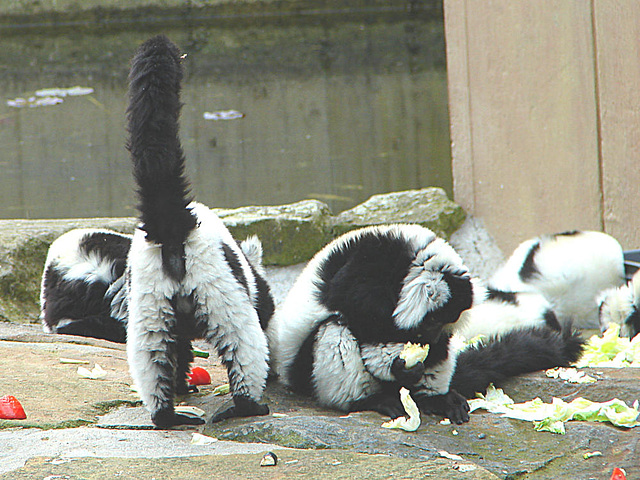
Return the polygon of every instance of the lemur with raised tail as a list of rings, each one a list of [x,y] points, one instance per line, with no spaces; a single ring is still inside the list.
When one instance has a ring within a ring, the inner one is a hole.
[[[215,348],[227,369],[233,405],[215,416],[214,421],[234,416],[266,415],[270,410],[261,401],[268,374],[268,354],[267,341],[260,322],[260,311],[268,311],[273,304],[263,279],[219,218],[206,206],[192,201],[185,172],[185,158],[179,138],[180,94],[183,73],[181,51],[166,37],[161,35],[152,38],[141,45],[133,57],[129,76],[128,143],[139,200],[140,225],[134,233],[127,263],[127,297],[128,305],[127,350],[131,374],[154,424],[159,427],[203,423],[202,419],[177,414],[174,409],[174,396],[187,391],[187,375],[192,358],[191,341],[197,338],[205,339]],[[262,318],[265,326],[269,315]]]
[[[321,405],[345,411],[372,410],[394,418],[405,414],[398,392],[401,387],[407,387],[422,412],[442,414],[458,424],[469,420],[467,399],[485,390],[489,384],[520,374],[560,366],[567,366],[579,357],[584,342],[569,328],[562,331],[544,326],[527,326],[510,330],[489,338],[482,344],[459,351],[451,337],[462,328],[461,314],[487,298],[487,291],[478,285],[452,247],[429,230],[417,225],[390,225],[370,227],[349,232],[336,239],[316,254],[300,275],[282,305],[277,308],[268,330],[273,369],[283,383],[298,392],[313,395]],[[409,368],[401,354],[407,342],[430,346],[425,360]]]

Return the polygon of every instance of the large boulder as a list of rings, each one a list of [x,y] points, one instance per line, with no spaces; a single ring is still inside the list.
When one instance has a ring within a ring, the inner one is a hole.
[[[306,200],[292,204],[279,206],[251,206],[228,210],[214,210],[223,221],[236,239],[240,240],[256,234],[263,244],[264,258],[264,263],[270,265],[290,265],[306,261],[310,258],[331,239],[330,224],[331,213],[327,205],[317,200]]]
[[[448,239],[460,226],[464,221],[466,216],[464,210],[448,198],[444,190],[440,188],[431,187],[422,189],[374,195],[361,204],[336,216],[333,223],[336,236],[357,228],[373,225],[396,223],[412,223],[419,224],[430,229],[443,238]]]
[[[463,223],[465,215],[461,208],[447,198],[443,190],[435,188],[427,188],[422,190],[375,195],[361,205],[334,217],[326,204],[316,200],[307,200],[283,206],[258,206],[215,210],[234,236],[240,240],[252,235],[257,235],[263,243],[265,265],[291,265],[305,262],[334,237],[347,231],[364,226],[386,223],[418,223],[432,229],[438,234],[447,238]],[[48,248],[52,241],[65,232],[74,228],[107,228],[126,233],[132,233],[137,222],[136,218],[96,218],[90,219],[32,220],[0,220],[0,320],[19,322],[36,322],[39,314],[39,296],[40,280]]]

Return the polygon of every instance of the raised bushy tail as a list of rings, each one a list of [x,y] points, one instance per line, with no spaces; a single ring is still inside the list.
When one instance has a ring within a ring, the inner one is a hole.
[[[141,45],[132,60],[129,78],[129,102],[127,113],[129,139],[127,146],[131,154],[134,176],[138,186],[140,216],[147,240],[162,245],[163,266],[166,273],[178,281],[184,276],[184,241],[197,223],[187,206],[191,201],[189,183],[184,172],[185,160],[178,134],[181,105],[180,98],[181,81],[183,75],[180,50],[166,36],[160,35],[150,39]]]
[[[558,367],[567,367],[579,359],[584,347],[584,342],[579,333],[568,327],[562,332],[544,327],[535,327],[515,330],[491,339],[483,344],[470,347],[460,353],[450,387],[468,398],[473,398],[477,392],[484,393],[491,383],[499,384],[506,379],[522,374]]]

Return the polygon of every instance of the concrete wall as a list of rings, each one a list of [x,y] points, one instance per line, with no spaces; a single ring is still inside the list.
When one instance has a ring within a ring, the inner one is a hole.
[[[444,0],[447,45],[454,187],[455,200],[469,213],[482,218],[502,249],[508,253],[522,240],[542,233],[574,229],[602,229],[619,239],[625,248],[640,248],[640,211],[638,159],[640,144],[640,56],[638,40],[640,36],[640,2],[632,0]]]

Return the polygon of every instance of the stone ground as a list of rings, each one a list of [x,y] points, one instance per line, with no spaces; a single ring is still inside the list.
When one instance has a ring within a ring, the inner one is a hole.
[[[0,420],[0,479],[79,479],[310,478],[450,478],[454,479],[525,478],[556,478],[608,479],[615,466],[626,468],[629,479],[640,478],[640,432],[595,423],[568,422],[566,436],[534,431],[531,423],[502,418],[494,414],[474,412],[469,423],[461,426],[440,424],[441,418],[423,415],[421,428],[412,433],[380,428],[386,418],[371,412],[347,415],[317,407],[310,399],[298,397],[274,383],[269,385],[264,397],[271,410],[270,415],[166,431],[154,430],[147,413],[132,395],[124,346],[104,341],[42,333],[39,326],[0,322],[0,394],[18,397],[29,418],[19,421]],[[596,384],[575,386],[536,373],[504,384],[505,391],[517,401],[525,401],[538,396],[548,402],[553,395],[568,401],[579,396],[602,402],[617,397],[630,404],[640,396],[639,374],[636,369],[592,371],[599,380]],[[451,241],[474,272],[491,271],[501,259],[498,251],[490,250],[477,225],[469,221]],[[187,404],[203,408],[208,418],[230,401],[229,396],[213,396],[213,387],[226,382],[226,372],[215,358],[195,360],[212,374],[212,385],[202,387],[199,393],[180,399]],[[283,297],[302,266],[268,269],[268,276],[277,301]],[[79,377],[76,365],[60,359],[83,360],[90,369],[98,363],[108,374],[102,381]],[[280,459],[276,467],[259,467],[260,460],[266,451],[274,451]],[[211,437],[207,445],[191,443],[195,432]],[[598,451],[603,455],[585,459],[583,454]]]
[[[128,478],[418,478],[608,478],[614,466],[624,466],[630,478],[640,478],[640,436],[637,432],[589,422],[568,422],[565,436],[533,431],[531,423],[502,418],[494,414],[474,412],[468,425],[442,425],[439,418],[425,415],[419,431],[411,433],[382,429],[383,416],[370,412],[346,415],[316,407],[310,399],[297,397],[276,384],[269,384],[264,398],[271,408],[270,416],[228,420],[220,423],[168,431],[154,430],[148,416],[130,390],[124,346],[109,342],[40,333],[38,326],[0,324],[0,358],[11,359],[0,363],[1,393],[17,396],[29,417],[21,421],[0,421],[0,480],[59,478],[77,479]],[[569,401],[579,395],[600,402],[616,396],[630,403],[640,397],[637,369],[599,370],[597,384],[574,386],[535,373],[505,384],[505,391],[519,402],[539,396],[547,402],[553,395]],[[201,387],[200,392],[181,399],[184,403],[202,408],[209,417],[231,400],[226,396],[213,396],[213,387],[226,381],[224,369],[214,358],[195,361],[212,373],[212,385]],[[92,380],[79,377],[76,364],[62,363],[61,359],[84,360],[91,369],[97,362],[108,372],[105,380]],[[280,459],[277,467],[259,467],[260,460],[266,451],[274,451]],[[208,445],[192,444],[194,432],[213,437]],[[584,460],[583,454],[599,450],[603,455]]]

